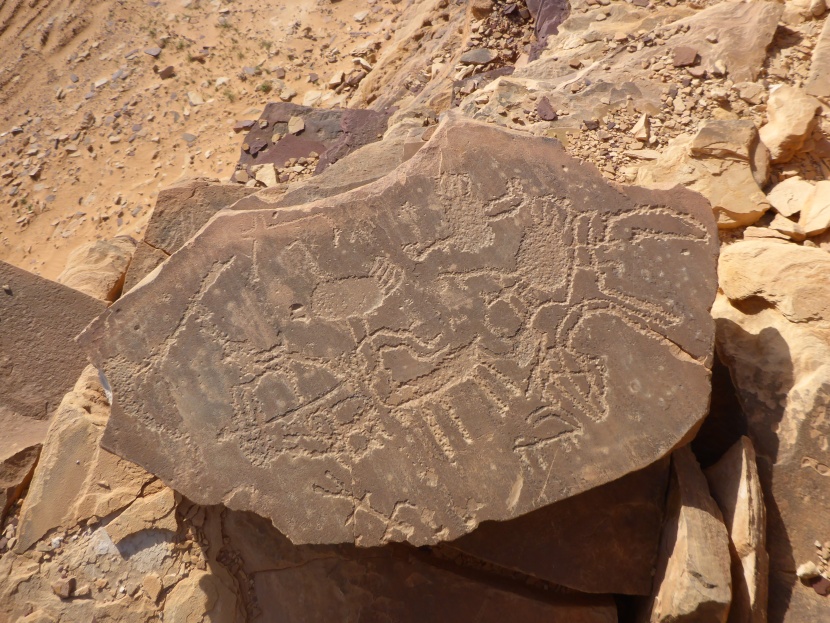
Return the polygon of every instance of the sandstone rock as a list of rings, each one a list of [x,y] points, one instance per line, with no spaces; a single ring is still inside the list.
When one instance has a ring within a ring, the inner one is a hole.
[[[826,98],[830,97],[830,25],[826,19],[812,53],[809,75],[805,85],[805,90],[807,94],[821,98]]]
[[[212,178],[195,178],[182,181],[159,192],[154,210],[147,225],[143,243],[138,246],[134,259],[129,268],[125,280],[125,290],[131,289],[165,259],[177,250],[200,229],[217,211],[229,207],[238,200],[256,191],[255,190],[234,184],[223,184]]]
[[[671,141],[659,159],[638,168],[636,182],[647,187],[658,188],[670,187],[679,183],[704,195],[710,202],[721,230],[754,224],[770,207],[758,181],[768,174],[768,152],[758,139],[758,134],[752,121],[733,120],[711,121],[703,122],[695,136],[681,135]]]
[[[767,597],[769,562],[766,547],[766,512],[755,460],[755,451],[749,438],[743,436],[717,463],[705,470],[710,492],[720,508],[729,535],[730,545],[732,589],[732,601],[728,618],[728,623],[765,623],[767,619]]]
[[[685,67],[693,65],[697,62],[699,56],[697,51],[698,50],[690,46],[680,46],[675,48],[673,52],[672,63],[674,67]]]
[[[62,599],[69,599],[74,593],[76,585],[76,579],[71,577],[59,580],[52,584],[52,589],[55,594]]]
[[[469,8],[473,17],[476,19],[483,19],[490,15],[494,9],[494,6],[492,0],[472,0],[469,4]]]
[[[458,623],[499,623],[505,621],[520,621],[528,623],[617,623],[616,609],[610,597],[559,594],[505,581],[499,577],[449,565],[438,566],[431,557],[410,547],[396,545],[369,549],[350,546],[294,546],[266,520],[252,514],[231,511],[224,514],[220,533],[238,555],[239,577],[250,577],[258,605],[268,616],[256,621],[319,622],[331,621],[333,611],[339,620],[391,621],[398,623],[421,623],[425,621],[452,621]]]
[[[726,247],[721,255],[719,268],[721,291],[713,310],[718,327],[718,347],[721,358],[728,365],[757,455],[758,468],[767,508],[767,545],[770,561],[769,620],[790,623],[821,620],[826,614],[827,601],[796,580],[796,566],[810,560],[820,563],[813,543],[828,541],[826,517],[830,511],[830,492],[827,485],[830,461],[825,441],[830,433],[827,415],[830,404],[830,348],[827,337],[830,333],[830,297],[826,276],[830,270],[830,256],[826,251],[772,240],[746,240]]]
[[[86,364],[84,356],[73,340],[93,318],[105,309],[105,304],[75,290],[37,276],[0,261],[0,369],[0,423],[3,433],[0,443],[0,456],[4,459],[24,449],[43,442],[50,419],[65,393],[71,389]]]
[[[38,444],[21,450],[7,457],[3,457],[0,461],[0,526],[2,526],[7,513],[11,507],[19,498],[29,484],[42,447]]]
[[[484,522],[473,532],[446,545],[478,559],[559,585],[585,592],[650,595],[651,591],[668,480],[669,460],[665,459],[649,467],[597,488],[505,522]]]
[[[177,523],[175,517],[175,500],[173,491],[168,488],[164,488],[159,492],[149,496],[141,498],[131,504],[127,510],[122,513],[106,526],[106,530],[113,542],[118,544],[127,537],[144,530],[164,530],[175,532],[177,528]]]
[[[460,62],[475,65],[484,65],[498,58],[498,54],[495,50],[484,48],[475,48],[461,55]]]
[[[809,199],[804,205],[799,220],[799,224],[803,230],[806,236],[813,236],[824,232],[830,229],[830,181],[826,180],[820,180],[815,185]]]
[[[655,596],[645,609],[641,620],[653,623],[725,623],[730,608],[731,596],[730,562],[728,536],[719,509],[710,495],[706,480],[688,445],[672,454],[672,478],[670,482],[666,523],[662,537],[660,559],[655,578]]]
[[[767,195],[767,199],[773,208],[780,214],[786,217],[790,217],[801,211],[807,204],[814,192],[814,186],[810,183],[798,177],[791,177],[775,185]]]
[[[70,254],[65,269],[57,278],[58,282],[101,300],[112,302],[120,296],[128,267],[136,248],[136,241],[126,236],[121,236],[108,240],[102,240],[84,244]]]
[[[164,617],[165,623],[234,623],[236,619],[235,595],[211,574],[203,571],[194,571],[187,578],[176,585],[165,599]]]
[[[278,177],[274,165],[270,163],[255,166],[259,167],[255,172],[255,179],[263,184],[267,187],[275,187],[278,183]]]
[[[682,442],[707,410],[711,339],[707,309],[714,287],[713,263],[717,244],[709,210],[700,198],[681,189],[668,192],[610,188],[596,172],[567,157],[557,142],[534,139],[462,120],[449,120],[413,158],[384,179],[341,196],[293,209],[223,213],[84,334],[82,341],[106,374],[117,398],[103,445],[148,467],[173,488],[199,503],[217,502],[263,514],[295,542],[432,543],[461,536],[485,519],[508,519],[581,492],[648,465]],[[643,270],[644,255],[664,258],[658,270]]]
[[[796,241],[801,241],[805,239],[805,232],[798,222],[792,220],[777,213],[769,224],[769,228],[783,234],[789,238]]]
[[[768,123],[760,128],[760,137],[769,150],[772,163],[787,163],[801,148],[816,126],[817,121],[816,114],[821,108],[820,102],[799,88],[787,85],[783,85],[771,92],[767,103]]]
[[[80,377],[74,389],[64,397],[50,425],[43,451],[21,511],[17,552],[23,552],[51,530],[74,525],[83,519],[93,516],[104,517],[129,505],[140,495],[143,487],[153,478],[139,467],[121,459],[100,448],[99,441],[110,410],[95,369],[89,366]]]
[[[292,116],[288,121],[287,129],[289,134],[298,134],[305,129],[305,124],[302,117],[296,116]]]

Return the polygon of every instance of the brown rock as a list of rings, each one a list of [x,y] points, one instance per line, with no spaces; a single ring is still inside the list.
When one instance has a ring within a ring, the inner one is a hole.
[[[55,594],[62,599],[69,599],[75,591],[76,579],[71,577],[58,580],[52,584],[52,589]]]
[[[168,488],[164,488],[159,492],[146,497],[140,498],[131,504],[128,509],[123,512],[106,526],[106,530],[113,542],[117,544],[128,537],[144,530],[167,530],[175,533],[177,526],[175,515],[175,499],[173,491]]]
[[[0,526],[2,526],[7,513],[11,507],[19,498],[29,484],[42,447],[38,444],[19,451],[0,460]]]
[[[58,282],[101,300],[112,302],[120,296],[128,267],[136,248],[136,241],[126,236],[120,236],[110,240],[101,240],[84,244],[70,254],[65,269],[57,278]]]
[[[672,63],[674,67],[685,67],[694,65],[700,56],[695,48],[688,46],[679,46],[674,49],[672,59]]]
[[[151,246],[142,240],[137,245],[135,252],[126,274],[123,288],[123,292],[128,292],[145,277],[149,274],[159,265],[167,259],[168,255],[162,251]]]
[[[760,138],[770,151],[771,161],[775,163],[789,162],[802,147],[816,126],[817,122],[816,114],[821,108],[820,102],[799,88],[787,85],[783,85],[771,92],[767,103],[768,123],[760,128]]]
[[[247,577],[253,578],[252,588],[260,608],[274,620],[292,622],[330,622],[335,611],[339,620],[393,621],[397,623],[421,623],[425,621],[452,621],[456,623],[500,623],[504,621],[520,621],[524,623],[617,623],[615,603],[607,596],[569,595],[535,589],[494,576],[446,564],[438,566],[433,558],[410,547],[396,545],[367,549],[349,545],[333,546],[294,546],[266,520],[252,514],[231,511],[224,514],[221,532],[238,555],[238,563]]]
[[[826,336],[830,335],[830,288],[826,277],[830,272],[830,256],[826,251],[768,239],[741,241],[726,248],[721,256],[719,269],[722,292],[712,310],[717,322],[719,355],[729,368],[757,455],[757,463],[767,509],[767,546],[770,558],[769,620],[790,623],[822,620],[827,614],[827,601],[799,582],[795,574],[797,566],[808,561],[820,562],[814,543],[828,541],[827,517],[830,512],[830,489],[827,485],[830,462],[826,441],[830,433],[827,415],[830,405],[830,346]]]
[[[650,595],[652,587],[669,472],[669,460],[665,459],[653,465],[618,480],[505,522],[484,522],[474,531],[447,545],[466,554],[493,564],[583,592]]]
[[[547,97],[542,97],[537,104],[537,115],[541,120],[548,121],[554,121],[559,117]]]
[[[705,470],[710,492],[720,508],[729,535],[730,545],[732,589],[733,598],[728,617],[728,623],[765,623],[767,619],[767,598],[769,563],[766,547],[766,512],[755,460],[755,451],[749,438],[743,436],[717,463]]]
[[[660,559],[655,577],[655,595],[639,620],[653,623],[726,623],[731,600],[730,562],[728,536],[719,509],[709,493],[707,482],[690,448],[686,446],[672,454],[672,474],[667,505],[667,520],[663,530]]]
[[[155,207],[146,229],[144,241],[137,247],[134,259],[126,275],[124,289],[128,291],[173,253],[205,225],[212,216],[220,210],[231,206],[238,200],[253,193],[255,189],[233,184],[223,184],[212,178],[193,178],[178,183],[159,192]]]
[[[485,18],[493,12],[494,6],[492,0],[471,0],[469,3],[469,9],[473,17],[480,20]]]
[[[82,339],[109,379],[117,399],[103,445],[150,468],[176,490],[199,503],[219,502],[266,515],[295,542],[432,543],[462,536],[483,520],[511,518],[599,485],[655,462],[682,441],[707,411],[712,343],[708,304],[715,287],[713,264],[717,242],[709,209],[699,197],[680,189],[669,192],[611,188],[595,171],[566,156],[559,144],[456,119],[443,125],[421,151],[386,178],[347,194],[294,209],[230,212],[217,216],[197,237],[166,262],[152,280],[123,298]],[[664,257],[659,270],[643,270],[644,255]]]
[[[0,456],[4,459],[26,448],[42,443],[50,419],[65,393],[71,389],[86,364],[85,358],[73,339],[96,316],[106,308],[105,304],[75,290],[37,276],[0,261],[0,332],[0,423],[3,433],[0,443]]]
[[[92,516],[105,517],[129,505],[140,495],[143,487],[153,478],[139,467],[115,456],[99,447],[100,437],[110,411],[96,371],[92,366],[87,366],[73,390],[64,397],[50,425],[39,462],[21,510],[18,542],[15,549],[18,553],[24,552],[50,531],[60,527],[70,527]]]

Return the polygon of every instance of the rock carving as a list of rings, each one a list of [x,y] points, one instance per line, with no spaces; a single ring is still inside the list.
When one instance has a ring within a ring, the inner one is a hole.
[[[508,519],[649,465],[675,447],[707,412],[713,328],[708,310],[715,293],[716,227],[703,198],[684,190],[616,189],[566,155],[555,141],[527,138],[472,122],[449,120],[414,158],[381,180],[351,192],[301,207],[220,214],[152,278],[118,302],[80,338],[112,384],[115,402],[103,445],[142,465],[193,500],[265,514],[293,542],[433,543],[466,534],[484,519]]]

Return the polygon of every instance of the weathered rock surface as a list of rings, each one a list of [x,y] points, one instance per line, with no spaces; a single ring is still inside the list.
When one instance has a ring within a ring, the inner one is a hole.
[[[232,205],[238,200],[251,194],[255,189],[235,184],[224,184],[215,179],[207,178],[192,178],[178,183],[159,192],[153,213],[148,223],[144,238],[137,248],[135,256],[127,274],[124,289],[128,291],[201,229],[215,213]]]
[[[663,531],[659,564],[655,578],[655,595],[639,620],[653,623],[726,623],[731,600],[730,558],[728,536],[718,507],[709,492],[707,482],[690,448],[686,446],[672,454],[672,474],[667,505],[667,519]]]
[[[164,265],[154,279],[117,304],[81,338],[114,389],[115,403],[103,445],[140,463],[189,498],[262,513],[295,542],[430,543],[459,537],[485,519],[507,519],[597,486],[654,462],[682,441],[704,415],[708,404],[712,337],[707,309],[714,287],[715,226],[704,200],[681,189],[666,192],[611,188],[596,173],[566,156],[557,142],[532,139],[466,121],[447,122],[414,158],[384,179],[347,194],[294,209],[222,214]],[[660,270],[642,270],[643,255],[660,258]]]
[[[812,53],[809,76],[805,86],[805,90],[809,95],[821,98],[826,98],[830,97],[830,22],[825,21],[814,49]]]
[[[116,300],[122,291],[127,271],[136,248],[136,240],[126,236],[120,236],[110,240],[102,240],[84,244],[70,254],[65,270],[57,277],[57,282],[82,292],[94,298],[110,302]]]
[[[728,623],[765,623],[767,619],[767,598],[769,562],[766,546],[766,513],[755,458],[755,451],[749,438],[743,436],[718,462],[705,470],[710,492],[720,508],[729,536],[731,561],[732,601],[728,618]]]
[[[682,134],[670,143],[659,159],[640,168],[637,177],[637,184],[655,188],[668,187],[679,183],[702,194],[708,199],[717,218],[719,228],[726,229],[749,225],[756,221],[771,207],[760,187],[768,173],[769,154],[765,146],[759,141],[757,129],[751,121],[735,120],[705,121],[694,136]]]
[[[717,322],[719,354],[729,368],[742,406],[748,420],[749,434],[755,447],[767,511],[767,540],[770,562],[769,620],[787,622],[818,621],[827,615],[827,601],[810,588],[799,583],[794,572],[800,564],[812,561],[819,566],[824,565],[813,544],[830,540],[826,518],[830,512],[830,488],[827,483],[830,465],[827,441],[830,436],[830,345],[830,288],[826,277],[830,272],[830,256],[826,251],[769,239],[740,241],[722,250],[719,268],[721,290],[712,312]]]
[[[650,595],[652,590],[653,572],[656,562],[669,473],[669,460],[665,459],[644,469],[602,486],[505,522],[484,522],[475,531],[446,545],[478,559],[583,592]]]
[[[391,544],[381,548],[359,548],[352,545],[326,546],[294,546],[266,520],[250,513],[230,511],[221,515],[210,508],[206,515],[205,532],[220,537],[216,542],[231,554],[240,584],[251,587],[251,601],[257,604],[257,612],[249,619],[256,623],[275,621],[320,623],[333,620],[394,621],[398,623],[420,623],[424,621],[451,621],[459,623],[499,623],[510,619],[530,623],[617,623],[614,601],[607,596],[557,595],[448,564],[437,566],[431,558],[410,547]]]
[[[64,397],[50,425],[39,464],[22,507],[16,551],[22,553],[50,531],[62,527],[70,527],[89,517],[104,517],[129,505],[141,494],[143,487],[154,478],[137,466],[100,448],[99,444],[109,413],[109,408],[95,368],[88,366],[78,380],[74,389]]]
[[[787,85],[783,85],[771,92],[767,103],[768,123],[760,128],[760,137],[769,150],[772,162],[783,163],[790,161],[801,148],[816,126],[817,122],[816,114],[821,108],[820,102],[814,97],[809,95],[802,89]]]
[[[42,447],[38,444],[19,451],[7,457],[0,457],[0,524],[1,526],[11,505],[18,500],[30,481]]]
[[[86,363],[82,352],[73,341],[92,319],[105,309],[106,304],[73,289],[42,278],[0,261],[0,423],[3,433],[0,443],[0,457],[5,457],[42,442],[48,427],[48,422],[66,392],[72,388]]]

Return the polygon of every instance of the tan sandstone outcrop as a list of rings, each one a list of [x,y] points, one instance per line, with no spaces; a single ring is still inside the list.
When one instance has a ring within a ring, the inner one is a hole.
[[[830,255],[826,251],[769,239],[736,242],[722,250],[719,271],[721,292],[712,311],[718,326],[718,351],[730,370],[756,452],[767,511],[767,540],[770,562],[769,620],[793,623],[821,620],[827,613],[827,601],[796,579],[796,567],[808,562],[823,566],[814,544],[829,541],[830,488],[827,483],[830,465],[827,441],[830,436],[830,285]]]
[[[732,590],[732,602],[727,623],[765,623],[767,619],[767,603],[769,560],[766,548],[766,511],[756,465],[755,452],[749,437],[742,437],[718,462],[705,470],[710,492],[720,508],[729,536],[730,543]]]
[[[651,623],[726,623],[732,597],[731,588],[729,542],[727,532],[717,505],[710,495],[706,480],[691,449],[687,446],[672,454],[672,473],[667,504],[667,518],[662,537],[660,559],[655,577],[655,595],[643,611],[639,621]]]
[[[122,293],[125,277],[137,244],[135,240],[126,236],[120,236],[109,240],[102,240],[84,244],[70,254],[65,269],[57,278],[57,282],[85,293],[97,299],[112,302]]]

